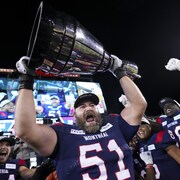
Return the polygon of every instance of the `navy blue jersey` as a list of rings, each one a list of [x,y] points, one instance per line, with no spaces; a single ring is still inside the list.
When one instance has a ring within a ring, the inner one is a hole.
[[[105,119],[100,131],[94,134],[87,134],[82,130],[75,126],[59,123],[51,126],[56,132],[58,137],[58,142],[57,144],[58,148],[57,152],[54,157],[56,164],[56,169],[59,180],[70,180],[75,179],[79,180],[104,179],[108,180],[125,179],[134,179],[134,170],[133,163],[132,150],[128,147],[129,142],[136,133],[139,126],[131,126],[124,121],[120,116],[116,117],[109,117],[110,118]]]
[[[168,146],[172,144],[172,140],[169,138],[169,134],[164,130],[161,131],[151,136],[151,138],[147,141],[139,141],[138,144],[140,153],[141,152],[150,150],[153,158],[153,162],[154,162],[153,166],[156,172],[156,179],[163,180],[171,180],[169,179],[175,180],[179,180],[180,178],[180,167],[178,163],[169,155],[167,154],[165,150]]]
[[[19,167],[22,166],[26,166],[26,162],[24,160],[16,159],[11,159],[13,160],[8,160],[6,163],[2,164],[0,164],[0,179],[3,180],[18,180],[20,178],[19,171]]]
[[[177,144],[180,148],[180,110],[177,114],[176,112],[176,115],[172,117],[171,118],[166,116],[167,115],[163,115],[158,118],[158,122],[160,122],[162,124],[163,128],[167,130],[169,134],[173,141],[177,142]]]
[[[60,116],[64,117],[69,116],[69,113],[70,109],[65,108],[65,107],[64,105],[60,105],[56,107],[54,107],[51,105],[46,105],[48,106],[44,106],[44,113],[46,117],[62,117]]]

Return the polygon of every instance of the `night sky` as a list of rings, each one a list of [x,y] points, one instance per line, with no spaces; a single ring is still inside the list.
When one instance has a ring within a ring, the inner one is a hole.
[[[48,2],[55,10],[65,12],[74,17],[92,34],[102,43],[106,51],[117,56],[121,59],[124,59],[136,62],[139,68],[139,74],[143,77],[139,79],[134,80],[144,95],[148,103],[146,115],[157,115],[162,113],[162,111],[158,105],[158,101],[163,97],[170,97],[180,101],[180,84],[180,72],[166,70],[164,66],[165,66],[169,59],[173,57],[180,58],[180,1],[176,0],[125,0],[103,1],[99,5],[97,0],[85,1],[76,0],[71,1],[49,0]],[[30,34],[36,12],[38,8],[40,1],[34,0],[28,0],[21,2],[6,2],[0,7],[1,25],[1,68],[15,68],[15,63],[21,56],[26,55]],[[105,73],[106,74],[97,74],[93,77],[94,81],[99,81],[102,87],[104,93],[108,108],[111,112],[119,110],[118,98],[122,93],[119,89],[119,85],[116,79],[109,74]]]

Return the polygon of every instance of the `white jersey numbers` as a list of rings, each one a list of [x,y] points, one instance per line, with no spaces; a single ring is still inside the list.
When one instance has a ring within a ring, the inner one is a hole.
[[[107,169],[104,162],[100,157],[96,156],[86,157],[86,154],[91,151],[94,151],[99,152],[103,150],[100,144],[98,143],[96,143],[96,144],[80,146],[80,164],[82,168],[84,168],[92,166],[97,165],[99,169],[99,174],[100,174],[98,178],[94,179],[93,180],[108,180]],[[115,151],[117,155],[119,160],[118,160],[117,164],[119,168],[119,170],[118,172],[114,172],[118,180],[121,180],[130,178],[130,173],[128,169],[125,169],[125,166],[123,161],[124,155],[122,150],[120,149],[115,141],[116,140],[110,140],[107,145],[107,147],[110,152]],[[83,180],[92,180],[92,179],[91,178],[89,175],[89,173],[84,173],[82,176]]]

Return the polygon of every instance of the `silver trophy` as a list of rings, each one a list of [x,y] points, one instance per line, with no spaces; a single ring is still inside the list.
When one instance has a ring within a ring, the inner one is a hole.
[[[35,68],[42,70],[47,73],[51,73],[55,76],[59,76],[65,74],[93,75],[97,72],[103,72],[107,70],[110,66],[112,59],[109,53],[105,51],[102,44],[75,19],[63,12],[58,12],[48,5],[42,2],[41,2],[37,11],[32,30],[27,51],[27,55],[30,59],[29,66]]]

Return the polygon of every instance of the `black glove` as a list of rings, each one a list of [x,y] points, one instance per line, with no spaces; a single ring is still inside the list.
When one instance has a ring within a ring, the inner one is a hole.
[[[37,168],[32,178],[30,179],[33,180],[45,180],[47,176],[56,170],[52,160],[49,158],[46,160],[38,167]]]
[[[19,73],[19,89],[28,89],[33,90],[34,79],[35,73],[35,68],[34,70],[29,68],[28,65],[30,58],[26,56],[22,56],[24,57],[21,57],[19,61],[16,62],[16,66],[17,70]]]

